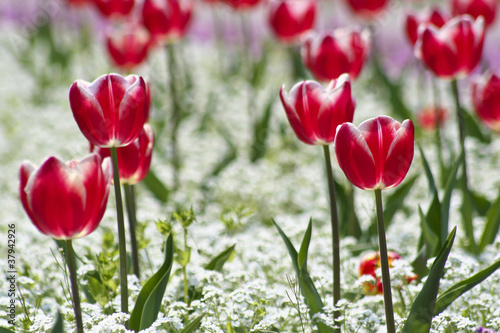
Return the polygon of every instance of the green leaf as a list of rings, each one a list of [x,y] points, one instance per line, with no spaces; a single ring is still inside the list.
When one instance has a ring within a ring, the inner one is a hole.
[[[419,173],[410,178],[406,179],[404,183],[399,185],[391,194],[386,196],[386,199],[384,205],[384,222],[386,226],[386,230],[389,227],[395,214],[396,214],[398,210],[402,208],[405,202],[405,199],[410,191],[419,175]]]
[[[312,217],[309,222],[308,227],[304,236],[298,255],[297,259],[298,261],[298,265],[301,271],[306,271],[307,269],[307,261],[308,251],[310,243],[312,231]]]
[[[179,333],[192,333],[194,332],[200,327],[202,319],[203,319],[204,315],[205,314],[202,314],[194,319],[185,326]]]
[[[53,333],[63,333],[64,331],[63,319],[61,314],[58,310],[56,317],[55,323],[50,332]]]
[[[416,298],[412,306],[406,322],[402,330],[402,333],[427,333],[430,329],[434,313],[440,280],[443,274],[445,265],[453,244],[456,233],[456,226],[450,234],[440,251],[433,264],[428,277],[422,289]]]
[[[482,252],[487,245],[492,244],[496,238],[498,232],[500,227],[500,190],[498,196],[495,202],[488,211],[486,221],[485,227],[480,241],[479,247],[479,251]]]
[[[438,250],[440,245],[439,242],[439,237],[434,233],[432,229],[429,225],[421,209],[419,205],[419,214],[421,222],[421,228],[423,240],[426,249],[425,256],[425,261],[433,255],[437,254],[437,250]]]
[[[166,240],[165,249],[165,261],[158,271],[145,283],[139,294],[135,305],[130,317],[129,324],[129,328],[137,332],[143,329],[150,327],[152,323],[156,320],[159,312],[172,267],[173,262],[174,246],[173,237],[171,233]]]
[[[418,145],[418,149],[419,149],[422,160],[423,167],[428,181],[429,191],[432,195],[436,190],[435,181],[431,170],[428,162],[422,149],[420,145]]]
[[[262,116],[259,121],[256,121],[253,128],[253,142],[251,148],[251,154],[250,158],[251,162],[255,162],[264,156],[264,155],[267,150],[267,139],[269,135],[269,129],[270,121],[272,113],[272,107],[276,98],[276,93],[273,91],[265,108]]]
[[[436,306],[434,311],[434,315],[437,315],[443,311],[454,301],[463,294],[482,282],[497,270],[500,266],[500,259],[498,261],[469,278],[458,283],[453,286],[447,290],[438,297],[436,302]]]
[[[491,207],[491,202],[483,195],[469,189],[470,197],[472,200],[472,204],[475,212],[480,216],[485,216],[489,213],[488,212]]]
[[[464,152],[462,151],[456,161],[450,173],[445,186],[445,191],[441,203],[441,233],[439,234],[440,240],[440,245],[442,245],[448,233],[449,217],[449,212],[452,193],[456,183],[457,175],[458,170],[462,163],[462,159],[464,158]]]
[[[236,243],[230,247],[223,251],[218,255],[215,257],[207,264],[203,267],[207,270],[216,271],[220,272],[221,271],[222,271],[223,266],[228,260],[234,256]]]
[[[156,175],[151,169],[141,183],[145,185],[148,190],[154,195],[154,197],[162,203],[166,203],[168,200],[170,192],[166,186]]]
[[[462,114],[464,118],[465,129],[465,133],[467,133],[467,136],[472,137],[478,140],[482,143],[486,143],[487,144],[491,142],[491,137],[490,133],[486,134],[483,132],[482,127],[478,122],[475,117],[471,116],[471,114],[464,109],[462,107]]]
[[[9,329],[2,327],[0,327],[0,333],[15,333],[15,332]]]
[[[342,237],[348,236],[352,236],[358,239],[363,235],[359,221],[359,220],[356,214],[356,210],[354,200],[354,193],[353,189],[352,184],[348,183],[345,187],[334,179],[335,190],[337,198],[338,206],[338,213],[340,220],[340,232]]]
[[[287,248],[291,258],[293,266],[297,276],[297,278],[301,292],[304,297],[309,309],[309,314],[312,321],[314,314],[323,311],[323,303],[307,271],[308,270],[302,270],[299,265],[298,254],[290,240],[274,220],[273,221]],[[312,227],[312,221],[310,220],[306,234],[303,239],[301,249],[302,255],[301,255],[302,263],[307,262],[306,258],[302,258],[305,255],[307,255],[307,246],[309,245],[310,237],[310,230]],[[316,322],[319,333],[332,333],[333,329],[320,322]]]
[[[179,248],[175,249],[175,251],[176,255],[174,259],[180,266],[185,267],[187,266],[190,261],[191,257],[191,247],[187,247],[187,249],[185,250]]]

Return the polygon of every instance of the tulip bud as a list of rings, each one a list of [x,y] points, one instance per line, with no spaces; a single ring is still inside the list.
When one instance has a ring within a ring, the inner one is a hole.
[[[488,72],[472,81],[472,101],[477,114],[483,123],[492,130],[500,133],[500,77],[492,72]]]
[[[335,141],[335,151],[339,165],[350,182],[354,185],[364,190],[386,189],[395,187],[404,179],[412,162],[414,151],[414,127],[411,120],[405,120],[402,124],[387,116],[381,116],[364,121],[358,128],[351,123],[344,123],[337,130],[337,135]]]
[[[408,13],[406,17],[405,27],[406,29],[406,34],[411,44],[413,45],[417,42],[418,32],[418,28],[420,24],[432,24],[439,28],[441,28],[445,23],[447,19],[436,7],[429,12],[425,13],[421,15],[416,15],[412,13]]]
[[[326,90],[318,83],[314,81],[303,81],[295,85],[287,96],[283,85],[280,91],[280,98],[291,126],[300,140],[307,144],[314,145],[328,145],[334,141],[337,126],[345,122],[351,122],[353,118],[356,102],[351,93],[351,86],[348,74],[343,74],[336,80],[332,80]]]
[[[276,37],[285,43],[293,42],[299,39],[304,33],[312,28],[314,24],[316,13],[316,4],[315,0],[273,0],[270,2],[269,17],[269,23]]]
[[[388,6],[389,0],[346,0],[348,5],[355,14],[361,17],[368,19],[372,18],[376,16]]]
[[[155,40],[160,42],[165,40],[174,41],[180,39],[185,35],[192,16],[193,4],[191,0],[145,0],[142,12],[143,21],[145,26]]]
[[[442,124],[446,121],[447,117],[447,109],[440,107],[428,107],[421,110],[417,115],[417,119],[419,124],[424,130],[431,131],[435,130],[438,126],[442,126]]]
[[[36,227],[43,233],[57,239],[72,239],[86,236],[96,229],[102,218],[105,210],[109,192],[109,186],[112,175],[111,164],[109,158],[102,161],[97,155],[93,154],[80,161],[73,161],[65,163],[54,157],[50,157],[38,168],[29,162],[24,162],[20,169],[20,198],[26,212]]]
[[[151,37],[148,31],[140,25],[127,24],[107,35],[107,49],[115,65],[126,70],[130,70],[144,61],[148,55],[149,47],[151,43]]]
[[[135,4],[135,0],[92,0],[101,14],[108,18],[113,17],[125,16],[129,14],[132,10]]]
[[[368,30],[348,29],[342,28],[327,32],[310,34],[306,40],[302,48],[302,56],[304,64],[318,80],[327,81],[337,78],[344,73],[348,73],[353,80],[357,78],[361,71],[371,47],[370,34]]]
[[[486,26],[487,27],[491,26],[494,21],[495,20],[498,2],[497,0],[452,0],[451,2],[452,12],[454,16],[468,14],[476,19],[480,16],[484,18]]]

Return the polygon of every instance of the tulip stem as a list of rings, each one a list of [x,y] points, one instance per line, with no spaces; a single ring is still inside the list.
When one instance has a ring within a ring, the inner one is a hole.
[[[446,182],[446,173],[445,166],[443,158],[443,150],[441,128],[442,125],[439,112],[441,109],[439,95],[438,83],[435,77],[431,78],[432,82],[432,86],[434,103],[434,114],[436,118],[436,122],[435,137],[437,151],[438,155],[438,159],[440,170],[440,180],[442,185],[444,186]]]
[[[119,173],[117,153],[117,147],[111,147],[110,151],[112,159],[115,194],[116,205],[119,243],[120,278],[121,296],[121,312],[128,313],[128,293],[127,270],[127,259],[125,233],[124,221],[123,206],[121,192]]]
[[[66,242],[66,260],[68,267],[70,278],[72,292],[73,304],[75,316],[77,333],[84,333],[83,328],[81,308],[80,302],[79,289],[78,285],[76,267],[75,256],[74,251],[72,245],[72,240],[68,239]]]
[[[380,189],[375,189],[375,193],[377,212],[377,219],[379,242],[381,268],[382,272],[382,280],[384,300],[386,319],[387,333],[395,333],[395,327],[393,307],[391,291],[391,286],[389,268],[387,248],[385,232],[385,228],[383,212],[382,195]]]
[[[134,185],[124,184],[123,187],[124,187],[126,206],[129,223],[129,229],[131,244],[131,259],[133,272],[136,277],[140,280],[140,272],[139,261],[137,240],[136,233],[136,227],[137,223],[136,216],[136,209],[135,202]]]
[[[332,233],[333,270],[333,303],[336,307],[341,297],[340,270],[340,246],[339,223],[334,182],[329,146],[327,145],[323,145],[323,150],[325,158],[327,176],[329,192]],[[335,326],[339,326],[335,330],[335,332],[341,332],[340,328],[339,319],[341,315],[340,310],[334,310],[334,318]]]
[[[168,80],[172,104],[171,123],[171,142],[172,156],[174,188],[179,188],[179,179],[180,161],[178,145],[178,130],[183,117],[178,92],[177,85],[180,84],[176,68],[177,68],[174,45],[171,43],[166,44],[167,58],[167,63],[168,71],[170,76]]]

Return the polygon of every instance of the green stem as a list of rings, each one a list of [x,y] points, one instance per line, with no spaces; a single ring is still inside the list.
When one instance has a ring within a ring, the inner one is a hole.
[[[380,189],[376,189],[375,193],[377,212],[377,220],[379,240],[380,256],[382,275],[384,302],[386,317],[387,333],[395,333],[395,326],[393,308],[390,278],[388,258],[385,230],[383,211],[382,196]]]
[[[188,288],[187,269],[187,264],[186,264],[182,266],[183,275],[184,291],[184,301],[189,307],[190,303],[188,292]],[[187,245],[187,230],[188,229],[184,228],[184,253],[187,253],[188,250]]]
[[[444,187],[446,180],[446,173],[444,161],[443,156],[443,150],[441,128],[442,124],[440,118],[439,109],[441,108],[439,94],[438,83],[435,77],[431,78],[432,82],[432,86],[434,103],[434,110],[436,118],[436,122],[435,137],[437,151],[438,155],[438,159],[440,170],[440,177],[441,183]]]
[[[135,197],[133,185],[125,184],[122,186],[124,187],[126,206],[129,224],[129,229],[131,244],[131,259],[133,272],[140,281],[140,271],[138,249],[136,233],[136,224],[137,226],[136,214]]]
[[[172,160],[173,168],[174,188],[178,188],[179,186],[180,159],[178,145],[178,131],[182,118],[182,113],[177,86],[180,82],[177,73],[177,64],[176,62],[174,45],[171,43],[166,44],[167,58],[167,64],[169,75],[168,84],[170,91],[170,95],[172,103],[171,125],[171,138]]]
[[[325,160],[329,192],[332,232],[333,272],[333,304],[336,306],[341,297],[340,272],[340,246],[339,223],[333,174],[329,146],[327,145],[323,145],[323,149]],[[337,327],[334,332],[340,332],[340,327],[339,318],[341,314],[337,309],[334,313],[334,321]]]
[[[83,328],[81,308],[80,301],[79,291],[77,277],[75,257],[74,251],[72,245],[72,239],[68,239],[66,242],[66,259],[68,267],[70,278],[73,300],[73,304],[75,316],[77,333],[84,333]]]
[[[294,45],[291,45],[287,47],[288,54],[290,59],[290,61],[292,68],[292,75],[293,75],[292,79],[295,81],[303,80],[307,78],[307,74],[301,58],[300,50]]]
[[[124,219],[119,173],[117,153],[117,147],[111,147],[110,151],[112,159],[115,194],[116,205],[119,243],[120,278],[121,296],[121,312],[128,313],[128,293],[127,270],[127,258],[125,234]]]

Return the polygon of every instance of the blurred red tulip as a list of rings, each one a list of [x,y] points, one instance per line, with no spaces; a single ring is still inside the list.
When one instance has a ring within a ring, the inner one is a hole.
[[[455,79],[469,74],[476,68],[480,61],[485,37],[484,19],[480,17],[474,21],[472,17],[468,15],[462,15],[454,18],[445,23],[440,29],[432,25],[420,25],[417,42],[415,45],[415,54],[425,65],[430,70],[437,76],[446,79]]]
[[[136,184],[143,180],[149,171],[151,162],[154,142],[154,136],[153,131],[149,124],[145,124],[138,138],[128,146],[117,148],[117,154],[119,170],[120,183],[132,185]],[[110,148],[102,148],[91,144],[90,151],[99,155],[103,159],[110,156]]]
[[[422,13],[421,15],[417,15],[413,13],[408,13],[406,16],[405,29],[406,27],[406,34],[408,38],[413,46],[417,42],[418,32],[418,28],[420,24],[432,24],[439,28],[441,28],[445,23],[447,19],[436,7],[429,12]]]
[[[387,7],[389,0],[345,0],[354,13],[359,16],[366,18],[371,18],[377,15]]]
[[[312,72],[316,79],[323,81],[328,81],[336,78],[344,73],[348,73],[353,80],[357,78],[361,71],[371,47],[370,34],[368,30],[362,30],[341,28],[333,31],[320,33],[311,33],[306,40],[302,48],[302,56],[304,64]]]
[[[93,0],[66,0],[67,3],[71,6],[78,7],[82,7],[87,5],[93,2]]]
[[[92,0],[98,9],[101,13],[103,15],[107,17],[114,17],[125,16],[129,14],[132,10],[135,4],[135,0]]]
[[[380,256],[379,252],[373,252],[365,256],[361,261],[359,268],[359,276],[370,275],[375,279],[375,285],[367,281],[363,283],[363,293],[366,295],[372,295],[383,294],[383,288],[382,283],[380,277],[376,275],[376,270],[381,267]],[[393,261],[401,259],[401,257],[395,252],[389,251],[388,256],[389,268],[393,268]]]
[[[493,130],[500,133],[500,76],[490,72],[489,72],[476,79],[472,83],[472,100],[476,112],[484,124]]]
[[[364,121],[358,128],[351,123],[344,123],[338,128],[335,143],[335,151],[339,165],[350,182],[354,185],[364,190],[387,189],[397,186],[405,177],[412,162],[414,151],[414,127],[411,120],[405,120],[402,124],[387,116],[380,116]]]
[[[321,85],[314,81],[303,81],[296,84],[287,96],[283,85],[280,91],[280,95],[281,101],[289,121],[299,140],[311,145],[328,145],[334,141],[337,126],[345,122],[352,122],[356,103],[351,94],[351,88],[349,76],[343,73],[337,80],[332,80],[326,89]]]
[[[125,146],[131,143],[139,136],[149,112],[146,108],[147,104],[147,96],[146,85],[142,77],[131,75],[125,78],[117,74],[108,74],[100,77],[92,83],[81,80],[76,81],[71,87],[69,93],[70,105],[75,119],[84,136],[93,144],[102,147],[116,147]]]
[[[437,129],[438,123],[440,127],[445,122],[447,117],[447,113],[448,113],[446,109],[442,107],[434,108],[436,107],[428,107],[421,110],[417,115],[417,119],[420,126],[425,130],[431,131]]]
[[[451,3],[452,8],[452,12],[454,16],[465,14],[468,14],[477,19],[479,16],[483,16],[485,23],[487,27],[491,25],[494,22],[496,14],[498,2],[497,0],[452,0]]]
[[[102,218],[106,207],[109,191],[109,186],[112,175],[111,161],[107,158],[102,162],[98,155],[93,154],[80,161],[71,161],[66,164],[55,157],[50,157],[37,169],[31,162],[24,162],[20,169],[20,198],[25,210],[35,226],[43,233],[57,239],[72,239],[86,236],[96,229]]]
[[[269,15],[269,21],[272,29],[277,38],[286,43],[293,42],[299,39],[303,34],[305,32],[311,29],[314,25],[316,13],[316,0],[272,0],[270,4]]]
[[[148,31],[144,27],[137,25],[127,24],[107,35],[107,45],[108,51],[115,65],[126,70],[130,70],[141,63],[146,59],[151,41],[151,37]]]
[[[188,25],[192,16],[193,4],[191,0],[145,0],[142,12],[144,26],[148,29],[151,34],[157,41],[174,40],[180,39],[186,34]]]
[[[261,0],[223,0],[221,1],[227,4],[233,8],[239,10],[244,10],[252,8],[256,6],[260,3]]]

